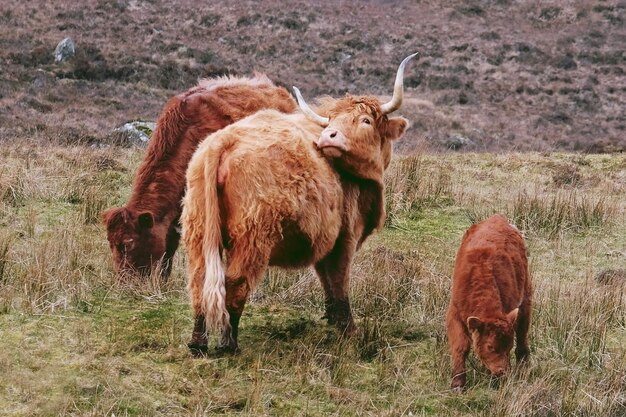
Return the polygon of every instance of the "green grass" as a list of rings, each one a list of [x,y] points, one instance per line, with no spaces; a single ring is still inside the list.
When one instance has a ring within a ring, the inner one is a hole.
[[[219,415],[304,416],[400,415],[511,416],[534,415],[621,416],[626,409],[626,287],[620,284],[600,285],[593,280],[598,271],[623,267],[626,236],[624,175],[626,162],[623,156],[511,154],[422,155],[393,162],[387,177],[390,218],[385,228],[368,240],[355,259],[351,284],[352,305],[360,331],[356,337],[345,339],[323,321],[323,293],[312,272],[271,270],[252,296],[241,321],[241,355],[194,359],[185,347],[192,330],[192,314],[185,287],[184,250],[177,255],[172,276],[167,283],[121,281],[113,275],[103,227],[99,223],[98,210],[124,202],[141,153],[136,150],[71,148],[4,145],[0,151],[6,168],[0,182],[0,415],[134,416]],[[577,201],[603,201],[598,221],[588,222],[572,216],[554,233],[534,221],[518,224],[526,234],[535,291],[531,336],[532,362],[525,368],[515,367],[508,379],[495,383],[472,355],[468,367],[468,391],[458,396],[449,390],[450,370],[444,320],[454,259],[463,234],[469,224],[497,211],[512,215],[517,207],[528,207],[518,197],[525,194],[536,199],[539,218],[549,217],[556,195],[574,195]],[[575,170],[576,181],[567,180]]]

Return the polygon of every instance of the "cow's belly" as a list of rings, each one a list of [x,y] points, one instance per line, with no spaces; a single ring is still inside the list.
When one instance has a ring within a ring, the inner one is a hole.
[[[289,267],[301,267],[309,265],[316,261],[315,250],[310,236],[303,232],[293,223],[290,222],[283,226],[283,238],[273,247],[270,258],[270,265],[274,266]]]
[[[301,267],[314,264],[326,256],[333,248],[338,236],[341,223],[337,205],[330,204],[322,209],[318,207],[317,214],[322,214],[318,217],[309,215],[304,218],[308,220],[300,220],[286,219],[281,223],[282,231],[280,240],[276,242],[272,249],[270,257],[270,265],[285,267]]]

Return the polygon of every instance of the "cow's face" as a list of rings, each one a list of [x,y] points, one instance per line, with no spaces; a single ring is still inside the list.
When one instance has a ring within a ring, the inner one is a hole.
[[[510,368],[510,352],[513,346],[514,330],[518,312],[517,308],[507,315],[502,318],[488,320],[472,316],[467,319],[467,323],[471,338],[474,351],[478,357],[494,376],[501,376],[507,372]]]
[[[418,54],[416,53],[408,56],[402,61],[397,71],[393,95],[390,101],[383,104],[376,98],[371,96],[356,97],[348,96],[339,100],[323,100],[317,112],[311,109],[302,96],[298,88],[294,87],[299,106],[308,119],[325,128],[316,143],[325,155],[335,158],[339,167],[358,177],[377,181],[382,185],[382,173],[389,164],[391,157],[391,142],[401,136],[408,126],[408,121],[401,117],[389,118],[388,115],[400,108],[404,96],[403,81],[404,69],[407,63]]]
[[[391,118],[382,114],[379,101],[373,97],[356,97],[348,96],[333,103],[328,112],[328,125],[323,131],[316,142],[317,147],[327,156],[338,158],[345,168],[359,176],[370,177],[375,173],[379,177],[390,162],[392,150],[392,141],[401,137],[408,125],[408,121],[402,117],[395,117]]]
[[[107,237],[112,253],[114,268],[118,273],[126,273],[146,275],[150,273],[152,269],[164,255],[166,243],[164,235],[156,233],[153,214],[149,212],[136,213],[125,207],[108,209],[103,214],[103,221],[107,229]]]

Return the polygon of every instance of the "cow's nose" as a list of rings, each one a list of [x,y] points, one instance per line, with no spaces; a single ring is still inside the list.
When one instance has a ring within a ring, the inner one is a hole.
[[[320,139],[323,140],[329,141],[330,140],[336,140],[338,135],[338,130],[334,129],[325,129],[321,134]]]
[[[499,368],[495,370],[494,369],[493,375],[498,378],[503,376],[506,372],[506,369],[504,368]]]
[[[321,149],[330,147],[332,148],[336,148],[343,151],[347,151],[346,141],[345,137],[339,130],[335,129],[327,129],[322,132],[320,136],[316,142],[318,148]]]

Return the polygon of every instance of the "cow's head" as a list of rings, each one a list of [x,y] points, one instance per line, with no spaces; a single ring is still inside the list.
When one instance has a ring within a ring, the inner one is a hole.
[[[326,116],[320,116],[308,106],[302,97],[298,89],[294,87],[300,108],[307,117],[325,128],[316,142],[317,147],[328,157],[335,158],[340,166],[360,177],[382,182],[382,173],[391,161],[392,146],[391,142],[401,137],[408,126],[408,120],[402,117],[389,117],[388,115],[399,108],[403,99],[403,78],[404,68],[409,60],[418,54],[413,54],[403,60],[397,72],[393,97],[389,102],[383,104],[376,97],[368,96],[347,96],[339,100],[327,99],[321,99],[320,112]]]
[[[509,370],[510,366],[510,352],[513,346],[514,334],[514,330],[519,309],[517,308],[502,317],[486,319],[470,316],[467,320],[467,325],[471,338],[474,351],[478,357],[494,376],[501,376]]]
[[[103,214],[103,221],[107,230],[107,238],[112,252],[114,268],[118,273],[123,272],[145,275],[150,273],[155,265],[159,262],[165,253],[166,245],[166,238],[164,233],[158,233],[155,227],[154,215],[148,211],[136,212],[126,207],[119,207],[106,210]]]

